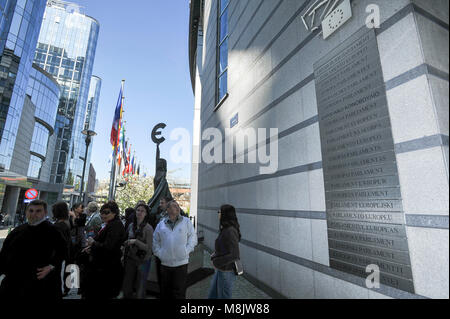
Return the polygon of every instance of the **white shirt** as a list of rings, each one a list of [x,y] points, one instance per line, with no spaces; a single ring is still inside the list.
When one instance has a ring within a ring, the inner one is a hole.
[[[167,223],[167,219],[165,219],[158,224],[153,236],[153,253],[161,260],[161,264],[168,267],[178,267],[189,263],[189,254],[192,253],[197,245],[198,241],[194,228],[191,222],[188,218],[180,216],[181,218],[176,224],[173,230]]]

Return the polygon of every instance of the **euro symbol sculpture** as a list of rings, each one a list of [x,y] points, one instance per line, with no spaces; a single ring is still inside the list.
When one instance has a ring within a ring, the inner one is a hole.
[[[159,144],[162,144],[165,140],[165,138],[163,137],[158,138],[159,135],[160,137],[162,133],[158,130],[163,129],[164,129],[168,126],[167,125],[163,123],[159,123],[161,124],[156,125],[153,130],[152,133],[152,138],[153,142],[159,146]]]
[[[154,194],[152,198],[148,201],[148,205],[151,210],[150,218],[150,222],[155,229],[160,213],[159,209],[159,203],[161,199],[166,197],[170,197],[171,195],[168,183],[166,179],[167,173],[167,160],[160,158],[160,150],[159,146],[165,141],[165,138],[161,136],[162,132],[159,130],[165,129],[168,125],[161,123],[156,125],[152,131],[152,141],[157,145],[156,160],[156,164],[154,182]]]

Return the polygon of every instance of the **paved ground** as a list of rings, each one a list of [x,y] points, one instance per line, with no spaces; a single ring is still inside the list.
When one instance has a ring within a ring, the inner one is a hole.
[[[6,238],[8,233],[8,229],[0,228],[0,250],[1,250],[3,243],[4,239]]]
[[[260,290],[244,278],[242,277],[238,277],[235,283],[233,291],[233,299],[272,299],[266,294]],[[213,276],[212,276],[188,288],[187,293],[187,299],[206,299],[208,295],[209,291],[210,284]],[[209,257],[209,253],[205,251],[204,258],[204,267],[209,268],[213,268]]]
[[[1,250],[3,243],[4,239],[7,237],[8,231],[7,229],[1,228],[0,229],[0,250]],[[0,285],[2,281],[3,280],[3,276],[0,276]]]

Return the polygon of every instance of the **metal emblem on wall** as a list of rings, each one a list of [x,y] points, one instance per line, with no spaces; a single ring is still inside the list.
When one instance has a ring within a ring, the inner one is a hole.
[[[324,172],[330,257],[330,266],[335,269],[367,279],[366,266],[374,264],[380,268],[380,280],[382,284],[413,293],[414,289],[404,215],[392,131],[387,104],[386,94],[376,37],[373,29],[363,28],[314,65]]]
[[[352,17],[352,10],[350,0],[316,0],[305,12],[301,17],[303,24],[307,31],[313,32],[319,29],[320,25],[322,28],[323,38],[326,39],[334,33]]]

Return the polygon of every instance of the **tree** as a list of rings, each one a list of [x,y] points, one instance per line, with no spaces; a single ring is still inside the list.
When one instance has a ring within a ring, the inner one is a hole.
[[[146,177],[132,176],[134,177],[129,177],[119,182],[125,183],[126,181],[127,184],[125,188],[117,188],[116,195],[116,201],[120,209],[122,214],[124,213],[126,208],[132,207],[134,208],[139,201],[144,201],[147,203],[153,195],[153,178]]]

